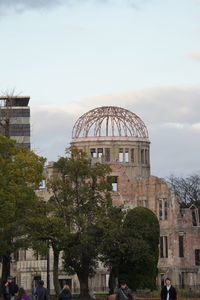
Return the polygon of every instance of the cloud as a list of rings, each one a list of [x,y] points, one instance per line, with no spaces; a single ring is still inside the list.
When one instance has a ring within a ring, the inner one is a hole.
[[[31,109],[31,140],[32,148],[37,154],[48,158],[48,160],[56,160],[60,156],[64,155],[65,149],[69,144],[71,139],[71,134],[74,122],[75,122],[76,118],[71,112],[69,107],[53,107],[43,106],[39,107],[33,106]]]
[[[84,31],[88,28],[84,26],[69,25],[68,25],[66,26],[65,27],[66,31],[71,31],[75,32]]]
[[[1,0],[0,2],[0,6],[1,10],[8,11],[8,9],[13,9],[17,12],[22,12],[25,10],[43,8],[47,8],[61,4],[62,0]]]
[[[194,51],[192,52],[186,53],[185,55],[191,59],[196,61],[200,61],[200,51]]]
[[[20,13],[31,9],[47,9],[55,7],[61,5],[69,5],[71,6],[79,4],[90,3],[98,3],[105,4],[109,3],[114,4],[114,5],[118,3],[118,0],[0,0],[0,11],[5,15],[11,8],[15,11]],[[141,5],[152,0],[124,0],[129,5],[136,8],[141,7]]]
[[[194,123],[192,126],[192,128],[200,131],[200,123]]]
[[[96,106],[107,105],[109,102],[109,105],[116,105],[120,106],[123,104],[124,107],[139,114],[148,124],[152,123],[156,123],[161,124],[170,122],[175,123],[198,122],[199,120],[200,100],[199,102],[200,94],[200,87],[177,87],[169,86],[167,87],[148,87],[141,89],[137,89],[119,92],[106,95],[101,95],[86,99],[84,99],[84,103],[88,108],[92,108],[96,103]]]
[[[56,160],[59,156],[64,155],[65,149],[70,144],[72,129],[74,124],[78,118],[89,110],[99,106],[110,105],[120,106],[130,110],[138,115],[147,125],[151,142],[151,164],[152,174],[158,176],[165,177],[172,173],[179,175],[187,175],[200,169],[198,164],[200,149],[200,141],[199,137],[200,131],[199,115],[200,107],[200,87],[149,87],[110,94],[111,95],[100,95],[93,97],[82,99],[74,104],[61,107],[55,106],[45,106],[31,107],[32,137],[32,147],[37,153],[46,157],[50,160]]]

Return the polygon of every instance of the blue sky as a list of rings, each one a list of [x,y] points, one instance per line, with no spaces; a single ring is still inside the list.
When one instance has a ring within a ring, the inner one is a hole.
[[[131,110],[142,118],[148,127],[151,141],[151,148],[152,174],[165,177],[171,173],[180,174],[187,174],[199,171],[199,158],[200,144],[199,140],[200,126],[199,114],[200,78],[200,0],[64,0],[57,1],[45,0],[0,0],[0,25],[1,47],[0,64],[1,68],[0,77],[0,92],[15,89],[16,94],[29,95],[32,114],[32,140],[33,148],[40,154],[45,156],[50,160],[55,160],[58,156],[63,154],[65,146],[69,143],[73,124],[80,115],[90,109],[103,105],[117,105]],[[188,156],[189,151],[193,153]]]

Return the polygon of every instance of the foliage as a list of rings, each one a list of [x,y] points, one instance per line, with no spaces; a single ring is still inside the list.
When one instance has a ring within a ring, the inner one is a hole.
[[[129,285],[133,290],[140,288],[147,288],[154,289],[155,287],[157,272],[158,253],[159,235],[159,224],[158,220],[156,216],[153,212],[146,208],[142,207],[138,207],[129,211],[126,216],[124,223],[124,237],[127,243],[127,247],[121,262],[119,273],[120,278],[126,278]]]
[[[46,203],[43,199],[39,199],[35,203],[31,210],[28,212],[25,224],[26,228],[26,238],[30,247],[36,251],[41,254],[48,254],[49,248],[51,246],[53,251],[54,257],[54,269],[53,267],[54,277],[53,275],[55,289],[57,296],[60,291],[60,288],[58,278],[58,272],[59,254],[63,247],[65,239],[69,229],[65,224],[65,220],[60,214],[60,206],[53,202],[51,198]]]
[[[47,241],[53,250],[54,256],[54,284],[57,295],[59,291],[58,274],[58,260],[60,252],[64,250],[65,271],[69,274],[77,273],[80,281],[81,289],[81,297],[88,297],[88,277],[93,275],[97,264],[99,249],[99,243],[102,233],[102,221],[105,217],[108,209],[111,205],[111,201],[109,192],[110,186],[107,182],[106,176],[110,172],[110,168],[106,165],[100,164],[92,164],[91,160],[81,151],[75,148],[70,148],[67,157],[62,157],[54,164],[52,175],[48,180],[47,184],[48,190],[50,196],[48,201],[39,200],[35,203],[34,210],[30,211],[25,224],[29,234],[29,242],[34,250],[38,250],[42,242]]]
[[[138,207],[128,211],[126,215],[119,211],[117,212],[118,218],[115,217],[111,218],[112,224],[112,229],[106,238],[106,242],[103,247],[103,259],[110,270],[111,278],[112,282],[110,282],[110,292],[113,293],[113,286],[116,282],[116,277],[119,281],[124,280],[128,282],[129,287],[135,290],[139,288],[149,288],[153,289],[155,286],[155,280],[157,273],[158,252],[159,234],[159,224],[156,216],[148,209],[142,207]]]
[[[102,220],[106,217],[108,209],[112,205],[109,191],[111,187],[107,180],[110,169],[106,164],[94,163],[81,151],[75,148],[70,148],[70,156],[62,157],[56,162],[54,166],[58,171],[58,175],[54,175],[49,182],[49,188],[54,195],[50,199],[60,207],[60,217],[65,220],[65,226],[70,229],[70,234],[66,235],[64,255],[65,270],[69,273],[77,273],[80,282],[81,292],[81,298],[88,297],[88,277],[93,275],[97,265],[100,241],[102,234]]]
[[[109,282],[109,293],[112,294],[114,293],[114,289],[116,285],[116,280],[118,276],[119,272],[119,268],[121,260],[122,254],[125,250],[123,249],[126,248],[126,243],[123,236],[123,224],[125,216],[125,212],[123,211],[121,207],[112,207],[108,210],[108,218],[104,219],[104,223],[102,225],[104,229],[103,232],[103,237],[101,241],[101,257],[100,255],[101,260],[110,271]]]
[[[38,188],[43,176],[43,167],[45,160],[26,148],[18,147],[15,146],[15,141],[9,139],[3,136],[0,136],[0,229],[0,256],[4,258],[8,256],[8,262],[9,264],[10,254],[14,252],[22,246],[22,239],[20,239],[24,233],[24,222],[28,208],[31,209],[36,199],[35,189]],[[2,277],[4,280],[4,267]]]
[[[193,174],[189,176],[184,178],[185,177],[176,177],[172,174],[167,180],[171,188],[178,200],[182,207],[188,207],[193,204],[194,204],[199,207],[200,207],[200,175],[198,174]]]

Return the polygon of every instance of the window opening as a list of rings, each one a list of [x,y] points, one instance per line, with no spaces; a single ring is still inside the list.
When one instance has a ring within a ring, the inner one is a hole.
[[[167,258],[168,256],[168,241],[167,236],[161,236],[160,239],[160,257],[163,258]]]
[[[125,162],[129,162],[129,149],[125,149]]]
[[[123,162],[123,150],[124,149],[120,148],[118,154],[118,160],[119,162]]]
[[[131,149],[131,162],[134,162],[135,161],[134,156],[134,149]]]
[[[195,249],[195,265],[196,265],[200,266],[200,249]]]
[[[184,233],[180,233],[182,234],[179,234],[179,257],[184,257]]]
[[[105,161],[108,162],[110,161],[110,148],[105,148]]]
[[[118,190],[118,176],[108,176],[108,180],[112,187],[112,191],[117,192]]]
[[[101,158],[103,154],[103,148],[98,148],[97,150],[97,154],[98,158]]]
[[[144,164],[144,149],[142,149],[141,152],[141,164]]]
[[[149,152],[146,148],[145,150],[145,164],[148,164],[149,162]]]
[[[168,214],[168,209],[167,200],[166,198],[163,198],[159,199],[159,220],[167,220]]]
[[[90,149],[91,156],[92,158],[96,158],[97,156],[96,150],[97,149],[94,148]]]

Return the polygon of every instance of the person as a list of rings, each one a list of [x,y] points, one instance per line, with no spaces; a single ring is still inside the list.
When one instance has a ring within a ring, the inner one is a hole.
[[[7,300],[14,300],[15,296],[15,295],[18,291],[18,287],[17,284],[13,281],[13,277],[11,276],[10,275],[7,279],[7,280],[3,287],[3,291],[4,299]]]
[[[92,299],[96,299],[96,295],[94,290],[92,288],[89,293],[90,298]]]
[[[165,281],[165,285],[161,290],[161,295],[160,293],[161,300],[175,300],[177,299],[177,295],[176,290],[171,284],[171,280],[168,278],[166,278]]]
[[[48,300],[48,293],[46,288],[44,288],[44,282],[43,280],[39,280],[38,282],[38,286],[35,288],[34,295],[34,299],[39,300]]]
[[[22,287],[20,288],[19,289],[18,294],[16,298],[16,300],[29,300],[29,296],[28,296],[25,291]]]
[[[69,287],[68,285],[64,285],[63,288],[58,297],[58,300],[71,300],[72,298],[71,292]]]
[[[133,300],[133,297],[131,291],[128,287],[125,281],[121,281],[120,286],[120,287],[116,292],[116,300]]]

